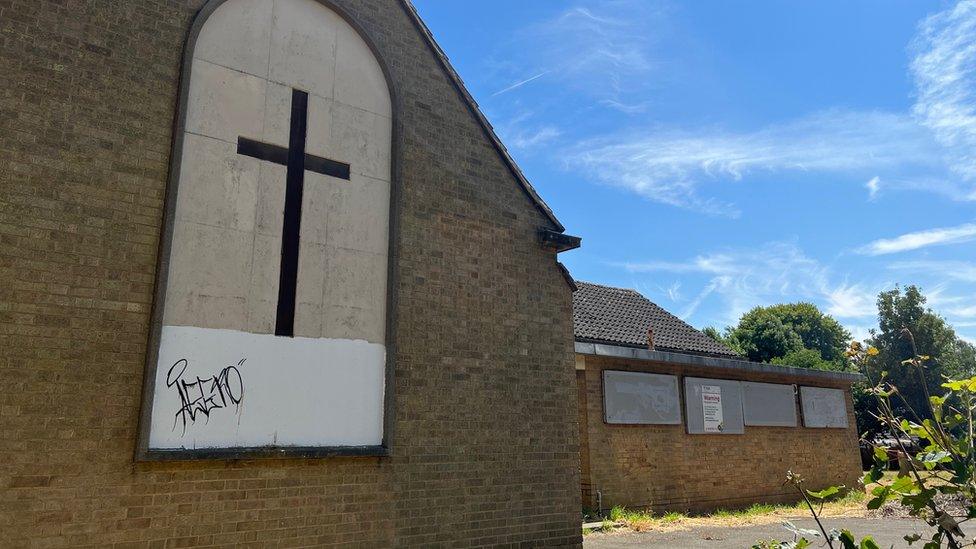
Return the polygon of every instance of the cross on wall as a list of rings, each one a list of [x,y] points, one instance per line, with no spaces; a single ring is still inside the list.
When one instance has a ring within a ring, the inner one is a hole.
[[[237,153],[286,166],[286,187],[283,217],[282,242],[275,335],[293,338],[298,266],[302,202],[304,186],[304,174],[306,170],[346,180],[350,180],[350,164],[344,163],[306,153],[308,106],[308,93],[293,88],[292,96],[289,141],[287,148],[239,136]]]

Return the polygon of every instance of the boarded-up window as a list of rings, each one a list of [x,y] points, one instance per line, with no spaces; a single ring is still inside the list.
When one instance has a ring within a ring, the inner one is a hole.
[[[801,401],[805,427],[814,428],[848,428],[848,418],[845,394],[844,390],[815,387],[801,387]]]
[[[675,425],[681,423],[677,377],[669,375],[605,370],[603,374],[605,422],[612,424],[670,424]]]
[[[744,434],[744,428],[741,385],[739,381],[698,378],[685,378],[685,390],[687,429],[689,434]]]
[[[790,385],[750,382],[742,382],[744,423],[750,426],[775,426],[796,427],[798,423],[794,385]]]

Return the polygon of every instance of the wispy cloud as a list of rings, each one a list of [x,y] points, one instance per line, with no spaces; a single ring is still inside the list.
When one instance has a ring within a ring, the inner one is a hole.
[[[894,238],[876,240],[866,245],[858,251],[863,254],[874,256],[898,253],[927,247],[961,243],[976,240],[976,224],[965,224],[955,227],[939,228],[907,233]]]
[[[976,283],[976,263],[972,263],[965,261],[943,260],[911,260],[907,261],[894,262],[886,266],[890,269],[920,274],[936,274],[940,277],[963,282],[969,282]]]
[[[874,200],[879,192],[881,187],[881,181],[880,177],[876,176],[868,181],[864,186],[868,189],[869,195],[869,199]]]
[[[931,129],[940,143],[949,148],[952,159],[950,170],[969,180],[976,178],[976,2],[969,0],[958,3],[952,8],[928,17],[919,26],[919,31],[912,45],[913,57],[911,67],[917,90],[917,99],[913,111],[923,125]]]
[[[865,112],[829,110],[804,118],[746,133],[733,133],[707,128],[680,131],[664,128],[650,129],[645,132],[632,132],[584,141],[563,156],[568,166],[585,168],[592,177],[610,185],[621,187],[656,201],[715,214],[736,215],[735,207],[702,197],[699,189],[702,184],[741,180],[751,174],[761,172],[824,172],[866,174],[897,168],[914,168],[931,166],[938,147],[925,130],[921,128],[907,115],[885,112]]]
[[[911,45],[909,63],[917,94],[912,110],[904,112],[829,110],[747,131],[730,131],[720,128],[630,127],[599,138],[583,140],[562,154],[567,168],[584,168],[592,179],[620,187],[661,203],[709,213],[736,216],[736,206],[710,198],[707,186],[746,179],[762,173],[795,174],[808,172],[828,174],[855,182],[866,180],[870,199],[877,197],[883,180],[886,189],[910,189],[937,192],[957,200],[976,201],[976,0],[966,0],[921,22]],[[593,17],[591,13],[577,9],[563,16],[603,28],[609,23],[622,26],[622,22]],[[641,112],[642,101],[614,102],[605,99],[603,104]],[[620,73],[650,64],[642,56],[618,67]],[[593,70],[584,64],[579,70]]]
[[[928,260],[895,262],[886,266],[898,275],[853,279],[851,272],[839,272],[806,254],[794,241],[775,241],[747,248],[729,248],[694,256],[682,261],[621,262],[612,264],[630,273],[651,280],[665,273],[678,276],[683,288],[698,293],[679,310],[681,318],[699,325],[733,325],[744,313],[755,306],[808,300],[839,320],[859,339],[865,338],[877,314],[877,297],[880,292],[894,288],[899,279],[922,284],[928,305],[945,316],[956,328],[965,330],[976,326],[976,300],[972,296],[972,284],[976,282],[976,262]]]
[[[861,284],[850,285],[845,282],[835,287],[824,289],[825,311],[829,314],[841,318],[864,318],[873,316],[877,314],[876,297],[878,288],[867,288]]]
[[[721,301],[722,317],[710,320],[730,324],[735,323],[742,314],[757,305],[776,303],[786,300],[809,300],[822,306],[829,313],[843,319],[863,319],[876,315],[874,299],[881,287],[863,284],[851,284],[846,281],[835,282],[831,270],[807,255],[793,242],[770,242],[760,246],[747,249],[731,249],[699,255],[682,262],[627,262],[614,264],[633,274],[668,273],[687,275],[705,275],[707,281],[697,295],[681,312],[681,318],[688,319],[692,318],[708,300],[715,298]]]
[[[649,33],[646,29],[661,27],[654,23],[662,18],[658,8],[642,0],[591,0],[582,5],[569,7],[547,20],[529,26],[516,33],[508,47],[518,51],[518,62],[507,60],[499,62],[502,69],[496,80],[506,76],[517,81],[493,93],[494,97],[513,91],[544,76],[563,90],[570,90],[588,97],[589,101],[627,112],[638,112],[642,107],[642,100],[632,100],[649,87],[647,75],[655,66],[652,55],[655,33]],[[529,78],[513,76],[518,73],[535,75]]]

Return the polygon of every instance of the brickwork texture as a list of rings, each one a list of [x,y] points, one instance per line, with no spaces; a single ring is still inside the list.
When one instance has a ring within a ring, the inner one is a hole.
[[[0,546],[75,547],[509,546],[572,546],[580,544],[577,403],[573,366],[571,293],[550,252],[539,248],[536,231],[550,223],[528,199],[397,0],[335,0],[361,26],[390,70],[396,95],[395,147],[400,157],[395,211],[397,260],[393,413],[390,457],[141,463],[133,461],[158,250],[184,40],[203,0],[0,0],[0,313]]]
[[[816,490],[835,485],[855,486],[862,472],[852,405],[848,406],[849,429],[825,429],[746,426],[744,435],[688,435],[685,425],[609,425],[604,422],[602,372],[607,369],[658,373],[685,376],[773,383],[813,385],[843,389],[850,401],[850,384],[842,382],[827,383],[785,375],[734,374],[726,370],[585,356],[585,375],[578,371],[579,388],[586,393],[581,399],[581,452],[583,505],[596,510],[599,497],[605,510],[615,505],[664,511],[705,511],[745,507],[751,504],[794,502],[799,498],[794,489],[783,485],[788,469],[801,474],[807,481],[807,488]]]

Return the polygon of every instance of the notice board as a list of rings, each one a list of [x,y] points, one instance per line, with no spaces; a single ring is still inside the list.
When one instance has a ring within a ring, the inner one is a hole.
[[[744,434],[744,423],[742,401],[742,387],[739,381],[685,377],[685,402],[688,434]]]
[[[836,389],[804,386],[800,389],[802,409],[805,427],[816,428],[848,428],[847,404],[844,390]]]
[[[680,424],[681,420],[677,376],[635,372],[604,370],[603,376],[605,421],[609,424]]]
[[[794,385],[748,382],[742,382],[744,423],[749,426],[771,426],[794,427],[798,426],[797,415],[797,410]]]

